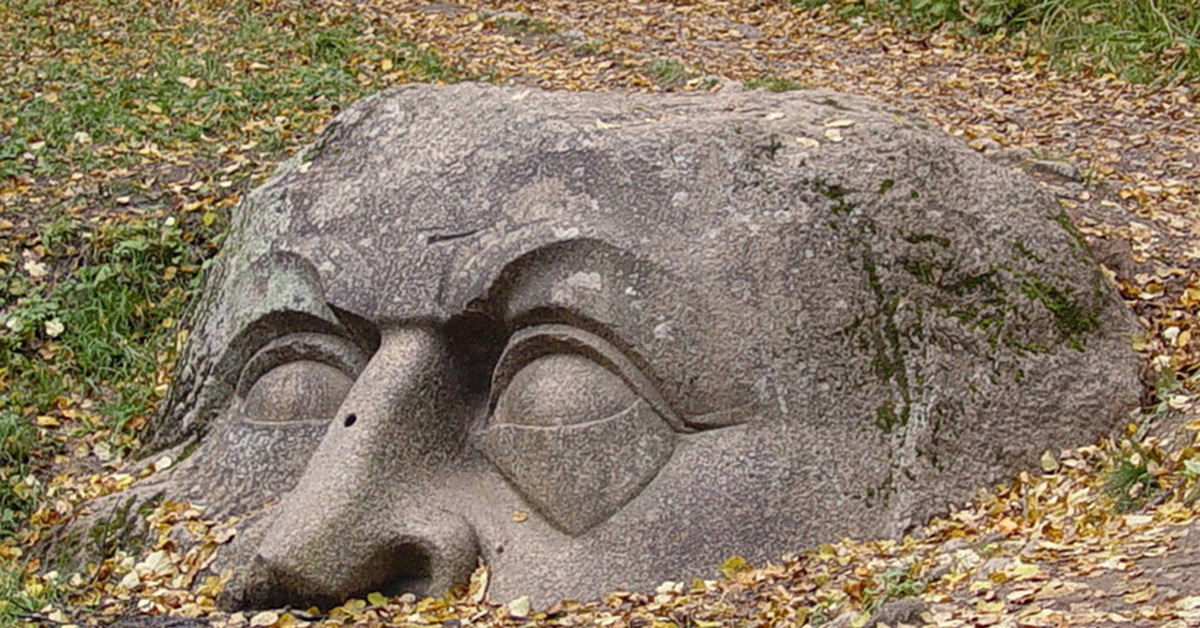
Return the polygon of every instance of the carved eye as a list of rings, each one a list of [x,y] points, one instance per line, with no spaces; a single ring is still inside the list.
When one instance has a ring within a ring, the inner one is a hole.
[[[481,438],[483,452],[527,501],[551,523],[568,534],[578,535],[606,520],[639,493],[654,478],[673,452],[677,422],[633,366],[600,338],[566,326],[544,325],[516,334],[502,358],[493,383],[494,406],[490,425]]]
[[[243,422],[266,424],[322,423],[329,421],[341,405],[366,361],[366,357],[356,345],[340,337],[323,334],[304,333],[291,335],[275,340],[256,353],[243,370],[238,385],[238,406]]]

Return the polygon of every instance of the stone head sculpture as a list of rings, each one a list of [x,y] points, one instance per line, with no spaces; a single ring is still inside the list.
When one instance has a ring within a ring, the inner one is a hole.
[[[222,559],[238,573],[229,590],[230,604],[327,603],[372,591],[434,593],[464,581],[481,561],[490,567],[495,596],[531,595],[541,603],[706,573],[728,555],[763,561],[813,542],[845,535],[895,535],[1052,448],[1090,442],[1126,411],[1137,395],[1130,317],[1055,204],[1021,176],[993,166],[958,142],[871,101],[828,93],[665,95],[571,94],[463,85],[400,88],[357,103],[243,204],[193,317],[191,342],[151,438],[160,447],[192,442],[191,452],[168,478],[167,496],[207,504],[213,513],[245,513],[245,528]]]

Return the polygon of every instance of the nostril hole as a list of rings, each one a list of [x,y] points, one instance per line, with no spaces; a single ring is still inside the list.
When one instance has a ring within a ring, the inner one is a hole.
[[[351,413],[345,417],[344,422],[344,427],[350,427],[354,425],[357,420],[357,414]]]
[[[414,544],[403,544],[393,550],[388,559],[389,580],[379,589],[383,593],[390,596],[412,593],[418,596],[424,596],[429,594],[432,581],[432,567],[429,554],[422,548]]]

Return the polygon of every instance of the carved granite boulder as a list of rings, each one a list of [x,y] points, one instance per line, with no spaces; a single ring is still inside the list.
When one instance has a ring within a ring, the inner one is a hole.
[[[151,434],[153,445],[191,451],[157,486],[170,498],[206,504],[210,514],[247,514],[241,530],[218,564],[237,571],[226,598],[228,605],[323,604],[373,591],[438,592],[463,581],[483,562],[499,600],[527,594],[539,603],[708,574],[731,554],[757,562],[839,536],[897,535],[1055,448],[1090,443],[1122,417],[1137,400],[1134,323],[1059,206],[1021,175],[990,164],[953,138],[875,101],[823,92],[650,95],[565,93],[462,85],[402,87],[361,101],[339,116],[316,142],[245,200],[192,319],[190,344]]]

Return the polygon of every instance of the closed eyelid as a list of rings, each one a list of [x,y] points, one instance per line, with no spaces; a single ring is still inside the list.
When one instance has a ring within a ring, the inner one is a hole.
[[[524,366],[541,357],[563,353],[580,355],[611,371],[635,392],[677,432],[688,433],[733,426],[751,422],[760,409],[760,404],[754,401],[701,414],[682,416],[676,413],[641,369],[619,350],[602,338],[591,333],[566,324],[553,323],[527,327],[513,334],[498,361],[493,374],[489,407],[494,411],[500,397],[511,380]]]
[[[602,417],[586,421],[568,424],[547,425],[505,424],[506,428],[515,428],[527,431],[555,432],[567,430],[585,430],[629,416],[638,410],[639,406],[648,404],[644,399],[636,399],[621,410]]]
[[[246,362],[239,376],[236,389],[240,395],[244,396],[258,379],[276,367],[291,362],[306,360],[321,362],[340,370],[353,379],[365,366],[368,358],[357,344],[341,336],[322,333],[303,332],[289,334],[272,340],[260,349]]]
[[[652,382],[626,357],[604,340],[588,332],[564,324],[545,324],[522,329],[512,336],[494,371],[491,390],[490,406],[493,410],[509,381],[527,364],[538,358],[554,354],[569,353],[578,354],[590,359],[612,372],[634,391],[673,428],[681,433],[695,431],[679,418],[657,391]]]

